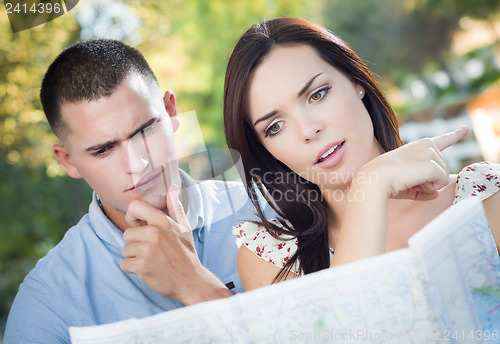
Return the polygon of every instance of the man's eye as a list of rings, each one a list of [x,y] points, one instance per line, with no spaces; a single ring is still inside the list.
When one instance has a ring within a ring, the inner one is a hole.
[[[96,151],[92,152],[92,155],[95,157],[102,157],[106,155],[106,154],[111,150],[109,149],[113,147],[105,147],[107,148],[103,148]]]
[[[157,127],[157,123],[155,121],[155,123],[143,129],[144,134],[149,134],[153,132],[156,128]]]
[[[158,127],[158,123],[160,122],[161,118],[158,118],[154,123],[147,127],[142,130],[142,132],[146,135],[152,134]]]
[[[105,154],[106,150],[104,149],[99,150],[92,153],[94,154],[91,155],[96,156],[100,156],[104,154]]]

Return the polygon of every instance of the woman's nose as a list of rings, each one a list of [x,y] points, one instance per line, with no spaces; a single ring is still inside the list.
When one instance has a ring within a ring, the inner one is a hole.
[[[320,121],[307,115],[302,115],[299,124],[299,129],[305,141],[309,142],[319,136],[319,134],[323,131],[324,127],[323,123]]]

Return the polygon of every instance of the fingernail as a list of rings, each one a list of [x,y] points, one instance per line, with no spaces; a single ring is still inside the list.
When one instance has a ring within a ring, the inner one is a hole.
[[[455,131],[459,132],[462,131],[469,129],[468,128],[467,126],[463,126],[461,127]]]

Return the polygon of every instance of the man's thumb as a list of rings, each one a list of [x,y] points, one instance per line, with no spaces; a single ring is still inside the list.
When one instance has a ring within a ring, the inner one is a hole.
[[[174,221],[187,228],[190,228],[189,224],[187,220],[183,206],[180,197],[181,189],[176,185],[171,185],[168,189],[166,197],[167,207],[167,213]]]

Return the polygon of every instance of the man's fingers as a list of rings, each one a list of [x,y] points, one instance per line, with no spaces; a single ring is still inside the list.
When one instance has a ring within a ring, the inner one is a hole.
[[[142,241],[145,234],[144,233],[144,228],[142,227],[130,227],[124,231],[123,237],[125,242],[128,243]]]
[[[132,266],[133,259],[129,258],[124,258],[120,263],[120,267],[124,272],[129,273],[133,273]]]
[[[127,211],[127,212],[125,215],[125,219],[129,226],[133,227],[137,227],[147,225],[146,221],[142,220],[139,218],[133,215]]]
[[[139,246],[137,242],[133,243],[129,243],[125,245],[123,247],[121,252],[123,257],[129,258],[133,258],[137,256],[139,252]]]
[[[451,146],[464,138],[468,132],[468,127],[461,127],[455,131],[439,136],[435,137],[431,139],[439,151],[442,151],[447,148]]]
[[[146,224],[162,230],[167,230],[190,229],[182,204],[179,198],[179,192],[178,187],[172,186],[167,193],[167,215],[162,211],[155,208],[149,204],[143,201],[136,200],[130,203],[125,218],[128,223],[132,226],[143,226]]]
[[[141,224],[147,223],[148,225],[155,226],[159,228],[170,228],[172,225],[171,220],[162,211],[157,209],[144,201],[135,200],[130,203],[125,216],[126,221],[132,226],[137,226],[139,222]]]
[[[157,232],[158,234],[159,229],[153,226],[146,225],[148,226],[135,227],[131,227],[126,229],[123,235],[124,241],[128,244],[135,242],[139,242],[148,240],[149,241],[156,240]]]
[[[120,263],[120,267],[124,272],[128,273],[132,273],[137,275],[141,270],[143,263],[143,261],[141,261],[134,257],[127,257],[129,258],[124,258]],[[139,274],[138,277],[142,278]]]

